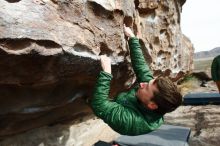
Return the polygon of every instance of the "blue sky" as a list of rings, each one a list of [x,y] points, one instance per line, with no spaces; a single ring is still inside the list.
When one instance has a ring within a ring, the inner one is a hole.
[[[181,28],[183,33],[188,37],[189,37],[194,46],[195,50],[195,52],[204,51],[210,50],[216,47],[220,47],[220,0],[186,0],[186,2],[183,6],[183,8],[181,16]]]

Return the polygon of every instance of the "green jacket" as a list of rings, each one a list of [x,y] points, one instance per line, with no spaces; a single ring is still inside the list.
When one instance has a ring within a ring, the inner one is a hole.
[[[126,135],[136,135],[145,134],[154,130],[158,128],[163,122],[163,116],[158,114],[143,107],[141,103],[137,99],[135,95],[138,87],[132,89],[127,92],[123,92],[118,95],[113,102],[108,98],[109,94],[110,86],[111,79],[113,78],[111,74],[101,71],[98,77],[95,87],[92,102],[91,101],[92,108],[96,116],[100,117],[106,123],[114,130],[121,134]],[[142,53],[141,47],[137,38],[131,38],[129,41],[130,53],[132,65],[135,73],[137,77],[138,82],[149,82],[153,77],[146,62]]]

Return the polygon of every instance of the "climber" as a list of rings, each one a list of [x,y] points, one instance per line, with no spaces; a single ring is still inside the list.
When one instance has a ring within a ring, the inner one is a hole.
[[[135,36],[129,27],[124,26],[125,35],[129,38],[128,45],[129,43],[131,61],[133,69],[136,75],[139,85],[131,89],[127,92],[122,92],[113,100],[108,99],[110,87],[110,82],[113,77],[111,73],[111,61],[109,57],[105,56],[101,56],[101,64],[103,71],[101,71],[98,77],[94,90],[93,99],[92,97],[91,105],[95,115],[104,120],[112,129],[121,134],[126,135],[136,135],[145,134],[152,131],[156,129],[164,122],[163,115],[176,109],[182,102],[182,97],[180,93],[179,93],[175,84],[167,78],[163,77],[156,78],[154,79],[146,63],[140,46],[139,41]]]
[[[215,82],[218,88],[220,94],[220,55],[219,55],[217,56],[213,59],[213,61],[211,67],[211,73],[213,81]]]

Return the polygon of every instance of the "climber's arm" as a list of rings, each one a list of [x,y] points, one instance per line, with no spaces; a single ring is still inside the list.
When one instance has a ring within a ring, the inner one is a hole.
[[[143,55],[139,41],[139,39],[135,37],[135,36],[129,27],[124,26],[125,35],[128,37],[129,37],[129,42],[128,40],[130,50],[130,54],[132,66],[135,73],[137,77],[138,82],[149,82],[152,78],[153,80],[153,76],[150,70],[148,65],[147,64]]]

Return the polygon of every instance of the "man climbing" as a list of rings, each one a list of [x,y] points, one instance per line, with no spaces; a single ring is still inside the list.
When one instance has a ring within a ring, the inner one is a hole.
[[[101,64],[103,71],[101,71],[99,75],[96,83],[92,100],[91,104],[95,115],[104,120],[112,129],[121,134],[126,135],[136,135],[145,134],[152,131],[156,129],[164,122],[163,115],[168,112],[175,110],[182,102],[182,98],[181,94],[177,90],[177,88],[175,84],[167,78],[161,77],[154,79],[144,58],[139,41],[135,36],[129,27],[124,26],[124,30],[125,34],[129,39],[128,43],[129,43],[131,61],[133,69],[139,82],[139,86],[135,87],[127,92],[123,92],[118,95],[114,101],[108,99],[111,79],[114,77],[111,74],[111,60],[106,56],[101,56]]]
[[[220,55],[219,55],[217,56],[213,59],[213,61],[211,67],[211,73],[213,81],[215,82],[218,88],[220,94]]]

